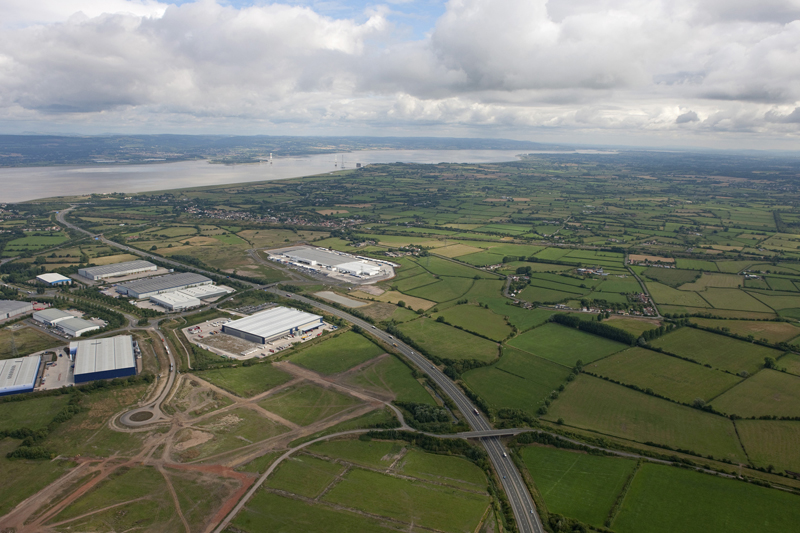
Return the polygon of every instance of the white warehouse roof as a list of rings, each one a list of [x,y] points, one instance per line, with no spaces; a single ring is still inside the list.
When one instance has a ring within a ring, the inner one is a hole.
[[[77,337],[86,332],[100,329],[101,326],[92,322],[79,318],[73,317],[57,322],[57,327],[69,335]]]
[[[33,390],[40,366],[41,356],[28,356],[14,359],[0,360],[0,395]]]
[[[150,301],[156,304],[172,310],[177,309],[185,309],[202,305],[202,302],[197,298],[183,291],[175,291],[171,292],[165,293],[150,296]]]
[[[49,284],[65,282],[71,283],[72,281],[71,279],[60,274],[54,273],[45,273],[37,276],[36,278],[41,281]]]
[[[9,300],[0,300],[0,319],[11,317],[28,312],[33,310],[32,304],[30,302]]]
[[[75,375],[90,374],[122,369],[133,368],[137,365],[134,356],[131,336],[127,335],[108,338],[72,342],[70,346],[70,352],[75,352]]]
[[[75,318],[75,316],[62,310],[54,308],[49,308],[41,311],[38,311],[33,314],[33,319],[37,321],[49,324],[55,324],[66,319]]]
[[[323,317],[291,308],[278,307],[257,313],[251,316],[230,322],[224,325],[224,330],[233,329],[268,339],[289,330],[301,327],[313,321],[321,321]]]
[[[79,270],[79,274],[90,279],[100,279],[117,275],[122,275],[145,271],[153,271],[157,270],[157,266],[150,262],[142,260],[137,260],[125,262],[84,268]]]

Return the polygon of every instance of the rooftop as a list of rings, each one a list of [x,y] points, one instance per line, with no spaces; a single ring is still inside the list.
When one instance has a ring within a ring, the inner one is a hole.
[[[71,282],[71,279],[60,274],[54,273],[45,273],[37,276],[37,279],[48,283],[52,283],[62,281],[67,281]]]
[[[136,364],[133,353],[132,336],[125,335],[108,338],[71,342],[71,352],[74,345],[77,349],[75,359],[75,375],[85,374],[132,367]]]
[[[170,274],[158,277],[128,282],[120,284],[119,286],[140,294],[145,293],[168,290],[172,288],[195,284],[212,282],[209,278],[196,273],[179,273],[175,274]]]
[[[24,301],[4,300],[0,300],[0,314],[3,314],[15,311],[19,309],[31,309],[31,303]]]
[[[231,328],[265,338],[269,338],[279,334],[289,329],[301,326],[315,320],[322,320],[321,316],[286,307],[278,307],[257,313],[251,316],[230,322],[225,325],[226,329]]]
[[[93,322],[88,321],[80,318],[73,317],[58,322],[58,327],[67,329],[78,332],[85,329],[90,328],[100,328],[101,326]]]
[[[351,255],[342,255],[336,252],[316,248],[306,247],[297,247],[283,250],[280,253],[289,257],[293,257],[300,258],[307,261],[313,261],[328,266],[336,266],[342,264],[358,261],[358,259]]]
[[[157,266],[147,261],[140,260],[104,265],[85,268],[81,270],[93,276],[102,275],[109,275],[120,272],[125,272],[140,269],[154,268]]]
[[[10,389],[11,390],[32,386],[37,376],[40,360],[40,356],[28,356],[20,358],[0,360],[0,392]]]
[[[51,321],[62,319],[74,318],[74,315],[60,309],[52,308],[41,310],[34,313],[34,319],[43,319]]]

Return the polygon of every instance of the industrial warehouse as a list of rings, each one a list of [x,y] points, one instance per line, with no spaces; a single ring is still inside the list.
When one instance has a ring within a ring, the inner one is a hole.
[[[234,292],[234,290],[228,287],[211,285],[190,287],[182,290],[168,292],[150,296],[150,302],[165,308],[169,311],[181,311],[201,306],[207,301]]]
[[[259,344],[264,344],[284,336],[304,333],[323,326],[323,320],[321,316],[285,307],[276,307],[241,319],[230,322],[222,326],[223,333],[251,342]]]
[[[11,318],[28,313],[33,311],[33,305],[29,302],[9,300],[0,300],[0,320]]]
[[[33,319],[38,322],[47,326],[58,328],[65,335],[71,337],[79,337],[83,334],[101,329],[102,325],[77,317],[73,314],[56,308],[51,308],[33,313]]]
[[[76,384],[98,380],[131,376],[136,375],[136,360],[134,356],[132,336],[127,335],[115,337],[74,342],[70,343],[70,354],[74,356],[75,363],[74,378]]]
[[[118,293],[137,299],[143,299],[160,294],[198,286],[211,285],[212,280],[204,276],[193,273],[178,273],[123,283],[115,287]]]
[[[384,274],[388,276],[393,275],[393,264],[385,261],[376,260],[321,248],[315,248],[307,246],[300,246],[268,251],[271,260],[297,266],[320,273],[337,273],[364,279],[372,279]]]
[[[125,262],[79,269],[78,274],[83,277],[95,281],[103,280],[108,278],[124,276],[143,272],[156,271],[158,267],[152,263],[142,260],[137,260]]]
[[[41,363],[41,358],[39,355],[12,359],[0,360],[0,396],[20,393],[31,392],[34,390]]]
[[[60,274],[54,273],[46,273],[36,276],[36,278],[38,281],[50,286],[69,285],[73,282],[71,279]]]
[[[49,326],[53,326],[64,320],[74,318],[76,316],[65,311],[55,308],[44,309],[44,310],[35,312],[32,318],[36,321]]]

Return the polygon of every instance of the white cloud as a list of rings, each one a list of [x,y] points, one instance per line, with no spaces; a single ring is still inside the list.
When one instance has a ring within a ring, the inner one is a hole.
[[[389,22],[386,7],[370,8],[360,20],[323,16],[312,8],[271,3],[238,9],[207,0],[176,6],[145,0],[36,2],[38,10],[18,0],[7,0],[1,11],[7,29],[0,33],[0,119],[6,132],[20,124],[71,124],[76,130],[121,127],[164,131],[221,129],[225,131],[371,133],[387,128],[429,134],[439,131],[475,135],[499,133],[522,138],[547,132],[604,140],[605,132],[617,135],[702,135],[728,143],[736,131],[746,138],[759,134],[766,142],[797,139],[800,86],[800,0],[771,0],[758,3],[742,0],[504,0],[449,0],[445,13],[423,40],[410,40]]]

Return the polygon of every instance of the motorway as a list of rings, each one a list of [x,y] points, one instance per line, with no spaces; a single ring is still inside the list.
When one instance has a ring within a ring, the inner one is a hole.
[[[425,357],[417,353],[404,343],[370,324],[338,309],[298,295],[275,289],[266,289],[271,292],[293,300],[304,302],[361,327],[365,331],[388,345],[395,345],[397,350],[432,378],[435,383],[451,398],[475,432],[490,432],[494,430],[477,410],[461,389]],[[544,533],[544,529],[534,504],[520,473],[497,436],[480,438],[500,479],[513,511],[519,530],[526,533]]]

